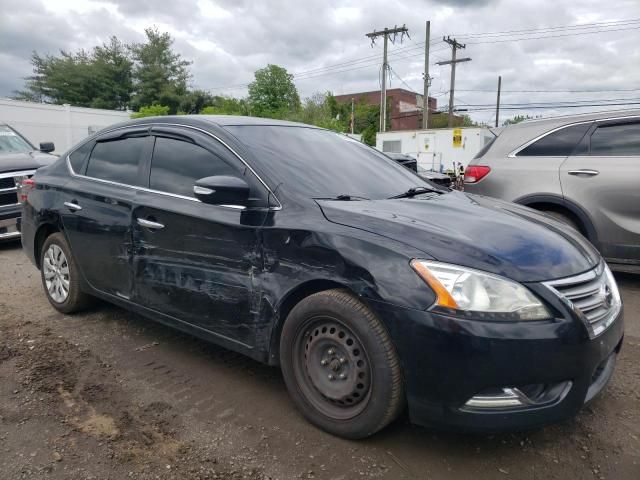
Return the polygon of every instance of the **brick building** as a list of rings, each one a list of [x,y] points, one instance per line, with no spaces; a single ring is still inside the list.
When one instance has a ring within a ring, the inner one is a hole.
[[[401,88],[387,89],[388,115],[390,122],[387,126],[388,130],[413,130],[422,128],[422,117],[423,95],[418,94]],[[371,91],[335,96],[337,103],[350,103],[352,99],[357,103],[363,100],[370,105],[380,105],[380,91]],[[437,111],[437,100],[430,96],[428,102],[430,112]]]

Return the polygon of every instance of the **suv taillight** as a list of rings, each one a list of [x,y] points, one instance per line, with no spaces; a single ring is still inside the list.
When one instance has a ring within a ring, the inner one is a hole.
[[[18,198],[20,203],[24,203],[27,201],[29,192],[34,189],[36,185],[35,181],[31,178],[26,178],[21,180],[17,186],[18,194]]]
[[[471,165],[466,167],[464,178],[464,183],[477,183],[488,174],[491,170],[489,166]]]

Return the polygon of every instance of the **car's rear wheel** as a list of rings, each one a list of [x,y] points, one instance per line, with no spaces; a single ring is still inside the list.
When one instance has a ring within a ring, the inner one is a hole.
[[[41,276],[44,289],[48,299],[52,306],[62,313],[72,313],[87,307],[90,301],[90,297],[80,289],[80,280],[78,268],[71,255],[69,247],[63,234],[59,232],[51,235],[46,239],[41,250],[40,256]]]
[[[312,295],[301,301],[290,313],[283,328],[280,345],[280,357],[284,378],[289,392],[298,408],[309,421],[326,431],[347,438],[353,439],[366,437],[381,429],[395,419],[402,409],[404,402],[403,384],[399,361],[393,344],[384,326],[374,313],[356,297],[343,290],[330,290]]]

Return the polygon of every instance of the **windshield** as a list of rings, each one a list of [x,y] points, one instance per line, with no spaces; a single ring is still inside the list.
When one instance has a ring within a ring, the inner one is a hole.
[[[15,153],[28,152],[34,150],[33,147],[9,127],[0,125],[0,154]]]
[[[417,186],[432,188],[432,186],[404,167],[373,149],[345,136],[329,131],[311,128],[282,126],[247,125],[225,127],[248,147],[260,162],[257,166],[276,184],[270,186],[275,189],[278,185],[310,198],[334,198],[341,195],[371,199],[385,199]]]

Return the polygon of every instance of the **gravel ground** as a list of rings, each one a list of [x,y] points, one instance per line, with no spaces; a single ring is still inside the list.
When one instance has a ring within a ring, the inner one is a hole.
[[[626,339],[613,381],[600,397],[573,420],[536,431],[518,434],[475,436],[436,432],[410,425],[404,417],[369,440],[354,442],[338,439],[315,429],[302,419],[289,400],[279,371],[160,326],[122,309],[102,303],[82,314],[67,317],[51,309],[42,291],[38,272],[22,254],[19,244],[0,244],[0,479],[40,478],[65,479],[289,479],[306,478],[329,479],[377,478],[404,479],[525,479],[640,479],[640,277],[618,275],[626,308]]]

